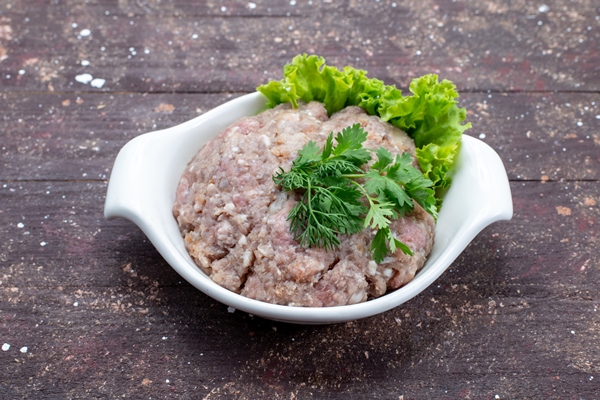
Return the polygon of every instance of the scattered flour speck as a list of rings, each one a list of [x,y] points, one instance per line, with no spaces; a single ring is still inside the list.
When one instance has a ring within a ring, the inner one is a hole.
[[[75,76],[75,80],[80,83],[84,84],[88,84],[89,83],[93,80],[93,76],[92,75],[88,73],[83,73],[85,74],[82,74]]]
[[[102,88],[104,85],[106,81],[105,79],[97,78],[96,78],[92,80],[90,84],[93,87],[98,88]]]

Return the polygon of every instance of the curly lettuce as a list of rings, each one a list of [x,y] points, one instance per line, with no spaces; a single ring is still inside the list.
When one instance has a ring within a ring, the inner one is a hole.
[[[351,105],[362,107],[368,114],[377,116],[403,130],[415,141],[417,161],[425,177],[433,182],[438,202],[440,205],[442,193],[450,185],[452,172],[460,147],[463,132],[471,127],[470,123],[462,124],[466,117],[466,110],[457,106],[458,93],[454,84],[447,80],[439,82],[437,74],[430,74],[414,79],[409,86],[411,96],[403,96],[400,90],[393,85],[387,85],[381,80],[367,77],[366,71],[349,67],[340,70],[335,67],[326,65],[324,57],[302,54],[293,58],[292,62],[284,66],[284,78],[280,81],[271,81],[257,88],[268,100],[267,107],[271,108],[281,103],[290,103],[296,108],[300,102],[318,101],[323,103],[329,115]]]

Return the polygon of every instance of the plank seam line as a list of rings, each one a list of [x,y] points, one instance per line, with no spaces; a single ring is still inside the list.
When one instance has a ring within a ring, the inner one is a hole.
[[[535,179],[519,179],[509,178],[509,182],[524,182],[547,183],[570,183],[587,182],[596,183],[600,181],[597,179],[592,178],[574,179],[551,179],[547,180]]]
[[[240,91],[166,91],[141,91],[137,92],[121,91],[96,91],[91,90],[87,91],[14,91],[0,91],[0,95],[79,95],[157,95],[170,94],[174,95],[183,94],[221,94],[242,95],[254,92]]]
[[[110,179],[22,179],[16,178],[18,179],[0,179],[0,183],[45,183],[43,182],[52,183],[108,183]],[[527,182],[539,183],[598,183],[600,180],[592,178],[574,179],[552,179],[548,180],[534,179],[521,179],[509,178],[509,182],[520,183],[529,183]]]
[[[90,91],[0,91],[0,95],[11,95],[15,94],[22,95],[162,95],[166,94],[177,95],[209,95],[213,94],[226,95],[242,95],[252,93],[254,91],[195,91],[191,90],[185,91],[99,91],[88,90]],[[459,89],[456,90],[461,94],[469,93],[470,94],[560,94],[595,95],[600,94],[600,90],[520,90],[478,89]]]
[[[532,90],[510,89],[503,90],[501,89],[457,89],[459,94],[464,93],[477,93],[500,94],[600,94],[600,90],[575,90],[571,89],[565,90]]]
[[[110,179],[10,179],[4,180],[6,179],[0,179],[0,182],[8,184],[13,183],[108,183]]]

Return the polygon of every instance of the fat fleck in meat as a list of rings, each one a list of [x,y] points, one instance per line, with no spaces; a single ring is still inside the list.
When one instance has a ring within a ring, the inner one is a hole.
[[[392,223],[391,228],[399,240],[407,244],[415,254],[408,256],[399,251],[389,256],[379,265],[373,261],[369,249],[374,233],[368,229],[358,234],[341,236],[339,249],[328,252],[319,248],[301,248],[291,235],[287,215],[299,197],[294,193],[283,192],[273,183],[272,176],[281,167],[288,170],[300,149],[310,140],[322,145],[330,132],[335,133],[358,122],[368,134],[366,147],[375,148],[382,146],[394,154],[409,152],[414,155],[414,143],[404,132],[357,107],[347,107],[329,118],[322,103],[312,102],[293,109],[288,105],[281,105],[253,117],[243,118],[231,125],[204,146],[188,165],[181,178],[177,191],[173,213],[180,227],[188,251],[199,267],[221,286],[250,298],[277,304],[320,307],[359,303],[380,296],[409,282],[423,265],[433,243],[434,219],[417,204],[411,214]]]

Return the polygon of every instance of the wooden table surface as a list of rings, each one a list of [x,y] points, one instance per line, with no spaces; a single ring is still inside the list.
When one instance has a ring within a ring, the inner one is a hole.
[[[540,0],[535,2],[492,0],[387,1],[327,0],[260,1],[126,0],[4,0],[0,6],[0,341],[0,399],[60,399],[125,398],[146,399],[600,399],[600,182],[600,3],[590,0]],[[431,72],[455,82],[474,128],[465,133],[482,139],[499,153],[507,169],[514,201],[514,219],[487,227],[431,287],[404,305],[372,318],[336,325],[306,326],[277,323],[228,309],[191,286],[172,270],[136,226],[124,219],[104,220],[103,204],[113,162],[120,147],[138,135],[184,122],[281,75],[283,65],[301,52],[323,55],[332,66],[352,65],[404,90],[412,78]]]

